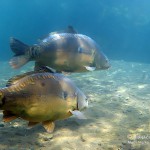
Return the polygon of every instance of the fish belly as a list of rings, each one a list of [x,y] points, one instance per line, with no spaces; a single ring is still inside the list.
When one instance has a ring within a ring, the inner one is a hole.
[[[46,120],[54,121],[56,120],[68,118],[71,114],[69,112],[69,107],[68,109],[67,104],[64,100],[60,100],[55,98],[52,99],[50,98],[48,99],[40,99],[31,104],[28,103],[27,106],[25,103],[24,107],[20,108],[22,106],[19,106],[20,111],[17,112],[18,109],[15,110],[15,114],[16,113],[22,118],[31,122],[39,122],[48,121]]]

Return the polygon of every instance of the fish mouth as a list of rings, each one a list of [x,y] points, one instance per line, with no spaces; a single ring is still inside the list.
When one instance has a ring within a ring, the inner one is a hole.
[[[87,109],[86,105],[85,107],[81,108],[80,111],[83,111]]]
[[[77,110],[82,111],[86,110],[88,107],[88,101],[87,101],[85,106],[84,106],[81,108],[79,108],[79,104],[77,102]]]
[[[111,65],[106,65],[108,66],[104,66],[103,69],[105,70],[111,67]]]
[[[77,110],[79,110],[79,106],[78,105],[79,105],[77,101],[77,106],[76,105]]]
[[[105,70],[111,67],[111,65],[110,64],[106,64],[102,66],[97,66],[96,68],[98,69]]]

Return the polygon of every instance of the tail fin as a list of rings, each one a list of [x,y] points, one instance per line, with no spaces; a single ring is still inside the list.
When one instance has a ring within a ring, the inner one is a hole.
[[[27,56],[27,52],[30,48],[31,47],[14,38],[10,38],[10,47],[15,54],[15,56],[9,61],[11,62],[9,62],[12,67],[12,68],[16,69],[19,68],[28,62],[30,58],[28,54]]]

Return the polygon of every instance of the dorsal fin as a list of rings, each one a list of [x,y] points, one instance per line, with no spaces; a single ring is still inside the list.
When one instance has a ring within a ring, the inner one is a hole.
[[[70,33],[77,34],[77,31],[72,27],[74,26],[69,25],[65,31],[65,33]]]
[[[69,24],[67,28],[63,30],[50,32],[49,34],[38,39],[39,42],[41,42],[46,38],[50,36],[55,34],[68,33],[77,34],[78,32],[73,28],[74,27],[70,25]]]
[[[10,86],[20,79],[26,76],[27,76],[37,73],[45,73],[43,72],[55,73],[55,70],[47,66],[41,66],[43,67],[39,67],[38,70],[34,71],[27,72],[23,74],[19,75],[17,75],[9,79],[6,84],[6,87]]]
[[[16,82],[18,80],[28,75],[30,75],[36,72],[32,71],[30,72],[29,72],[19,75],[17,75],[9,79],[6,84],[6,87],[10,86]]]
[[[55,31],[48,34],[50,35],[62,33],[68,33],[77,34],[77,31],[72,27],[74,26],[69,25],[68,26],[65,30],[57,31]]]

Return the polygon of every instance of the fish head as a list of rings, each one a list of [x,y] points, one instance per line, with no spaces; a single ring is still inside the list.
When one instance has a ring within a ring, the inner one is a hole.
[[[92,61],[90,61],[83,67],[87,68],[85,69],[89,71],[100,70],[104,70],[110,68],[110,66],[111,66],[109,61],[107,57],[103,53],[98,51],[94,49],[95,50],[90,50],[93,51],[92,55],[90,57],[92,58],[88,59]]]
[[[96,52],[94,58],[94,64],[96,68],[96,70],[104,70],[110,68],[110,66],[111,66],[109,61],[107,57],[103,52],[97,51]]]
[[[78,88],[77,95],[77,108],[80,112],[81,111],[85,110],[88,106],[88,100],[84,93],[80,90]]]
[[[68,102],[68,104],[74,106],[74,108],[80,111],[81,110],[83,110],[87,108],[88,106],[88,100],[84,93],[75,85],[73,81],[66,77],[62,75],[58,75],[62,77],[60,78],[59,82],[61,86],[63,92],[64,91],[62,95],[63,95],[63,99],[66,99]]]
[[[98,70],[102,70],[107,69],[111,66],[110,65],[109,61],[105,54],[101,51],[99,45],[92,39],[86,36],[82,35],[82,39],[79,40],[79,44],[80,46],[78,48],[78,54],[79,52],[80,56],[82,56],[80,60],[77,61],[81,63],[79,64],[84,64],[84,67],[87,68],[85,69],[89,71]],[[83,61],[83,62],[80,61],[84,60]]]

